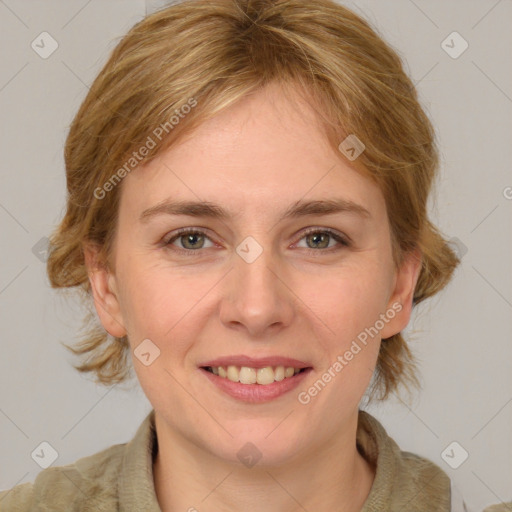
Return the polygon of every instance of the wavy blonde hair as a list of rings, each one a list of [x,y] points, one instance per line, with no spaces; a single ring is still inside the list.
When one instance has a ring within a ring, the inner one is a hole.
[[[96,191],[111,179],[157,127],[169,122],[170,116],[193,98],[198,104],[143,158],[144,165],[203,122],[232,104],[274,81],[301,92],[315,107],[329,142],[335,150],[348,134],[354,134],[367,148],[351,165],[378,184],[386,200],[395,263],[398,268],[407,252],[418,248],[422,255],[422,266],[414,294],[413,305],[439,292],[448,282],[459,260],[434,225],[427,218],[426,204],[439,164],[434,130],[418,99],[415,87],[403,69],[401,59],[364,19],[332,0],[187,0],[160,10],[140,21],[123,37],[96,78],[73,121],[64,147],[68,196],[66,214],[51,237],[47,269],[52,288],[77,287],[91,305],[91,292],[82,244],[96,243],[107,266],[116,226],[122,182],[98,199]],[[127,359],[129,344],[127,338],[111,338],[90,311],[85,321],[83,338],[75,347],[65,346],[82,359],[76,370],[93,373],[97,381],[107,385],[125,381],[130,371]],[[400,384],[417,386],[416,362],[400,332],[382,342],[372,385],[372,395],[383,401]]]

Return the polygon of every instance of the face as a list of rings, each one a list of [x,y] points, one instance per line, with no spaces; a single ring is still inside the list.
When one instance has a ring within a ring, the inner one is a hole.
[[[237,452],[250,440],[263,455],[262,463],[276,464],[323,448],[357,418],[358,404],[369,383],[377,360],[381,340],[398,332],[407,324],[418,271],[417,259],[409,258],[397,272],[392,261],[390,232],[384,198],[377,186],[351,168],[348,162],[330,148],[310,106],[273,85],[221,113],[145,167],[138,168],[123,180],[112,270],[90,273],[97,312],[105,328],[114,336],[128,335],[136,374],[161,423],[174,438],[180,438],[211,455],[229,461],[237,461]],[[249,382],[253,375],[279,378],[280,372],[256,371],[263,366],[291,366],[307,370],[270,384],[236,384],[201,368],[223,357],[225,365],[244,366],[238,355],[255,359],[243,372]],[[172,204],[178,202],[199,202],[199,207],[179,211]],[[91,266],[95,255],[87,251],[87,261]],[[185,227],[193,233],[179,233]]]

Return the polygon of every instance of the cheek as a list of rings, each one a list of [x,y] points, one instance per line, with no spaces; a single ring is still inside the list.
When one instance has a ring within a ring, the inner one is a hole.
[[[160,347],[180,351],[180,340],[188,338],[179,334],[185,329],[188,333],[198,328],[197,317],[197,312],[204,309],[206,303],[203,299],[215,283],[213,273],[203,274],[199,277],[191,277],[189,271],[186,275],[178,273],[175,269],[163,268],[159,266],[148,266],[140,262],[132,265],[120,274],[122,283],[121,304],[129,337],[134,340],[148,338],[154,340]],[[196,322],[191,325],[190,318],[195,318]]]
[[[310,280],[304,280],[302,285],[297,287],[301,290],[297,295],[308,298],[303,302],[317,318],[317,323],[322,326],[323,338],[331,339],[337,348],[342,348],[366,328],[372,327],[385,309],[389,293],[389,277],[383,270],[382,265],[369,263],[355,266],[333,269],[326,275]]]
[[[122,308],[131,348],[134,369],[142,388],[155,407],[160,400],[164,401],[179,409],[183,406],[171,400],[177,400],[170,390],[176,383],[174,379],[182,380],[178,374],[201,326],[197,321],[198,301],[208,291],[207,283],[202,283],[200,290],[190,285],[190,278],[186,279],[175,272],[142,264],[134,264],[129,268],[125,268],[122,274]],[[150,344],[149,353],[159,355],[147,366],[137,358],[137,347],[148,338],[157,348]],[[203,281],[194,279],[194,283]],[[163,389],[169,391],[162,394]]]

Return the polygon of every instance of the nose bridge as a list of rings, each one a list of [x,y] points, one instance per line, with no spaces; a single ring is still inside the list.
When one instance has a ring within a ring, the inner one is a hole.
[[[267,300],[274,300],[275,296],[278,291],[279,286],[276,282],[275,270],[271,271],[277,264],[275,255],[269,246],[262,246],[253,237],[249,237],[237,247],[237,254],[235,258],[235,272],[238,285],[238,291],[240,298],[251,299],[245,302],[254,302],[254,304],[266,297]],[[243,296],[247,293],[248,297]]]
[[[246,287],[249,292],[251,288],[255,286],[260,290],[257,290],[261,293],[271,292],[270,288],[275,286],[275,275],[270,269],[276,266],[276,258],[271,249],[267,247],[256,253],[257,249],[246,243],[245,247],[241,245],[237,250],[236,267],[236,273],[241,285]],[[243,253],[249,245],[249,252]]]
[[[270,247],[266,247],[258,242],[252,237],[247,237],[236,249],[234,256],[234,267],[229,279],[229,292],[224,301],[222,318],[223,322],[243,324],[251,334],[262,333],[266,328],[276,324],[285,324],[290,321],[291,311],[291,298],[279,276],[279,262],[277,257]]]

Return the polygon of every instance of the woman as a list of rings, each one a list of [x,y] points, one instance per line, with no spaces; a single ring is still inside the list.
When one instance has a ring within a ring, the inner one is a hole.
[[[66,466],[44,469],[34,482],[0,493],[2,510],[27,510],[262,511],[448,511],[452,500],[449,477],[433,462],[400,449],[374,417],[358,408],[364,394],[381,401],[398,388],[417,384],[412,356],[402,335],[415,305],[442,290],[459,262],[427,215],[426,204],[438,164],[433,129],[395,52],[358,16],[330,0],[288,1],[213,0],[181,2],[145,18],[124,37],[95,81],[72,124],[65,148],[68,195],[67,211],[52,240],[47,270],[54,288],[78,287],[94,300],[99,322],[73,351],[85,358],[77,368],[109,386],[129,377],[128,352],[139,381],[153,408],[133,439]]]

